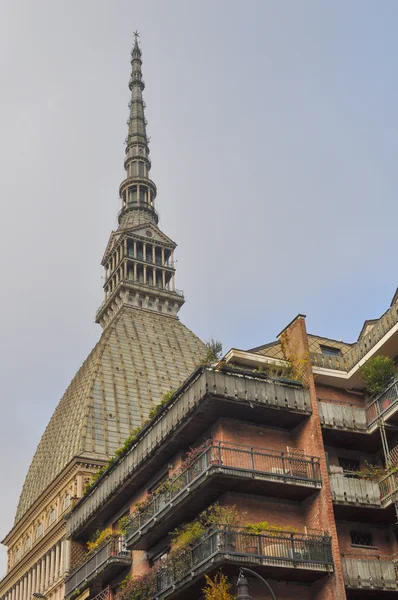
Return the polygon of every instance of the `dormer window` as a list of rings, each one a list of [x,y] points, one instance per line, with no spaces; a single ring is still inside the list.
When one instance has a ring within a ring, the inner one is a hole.
[[[332,356],[341,356],[341,350],[338,348],[324,345],[320,345],[320,348],[323,355]]]

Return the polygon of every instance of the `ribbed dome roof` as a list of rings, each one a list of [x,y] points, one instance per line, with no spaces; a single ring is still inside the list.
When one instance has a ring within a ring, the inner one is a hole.
[[[115,450],[121,446],[132,430],[147,420],[150,409],[160,401],[166,392],[179,386],[193,370],[204,354],[205,345],[176,318],[139,309],[125,307],[116,319],[103,333],[99,341],[75,376],[58,405],[39,443],[26,477],[16,513],[15,523],[19,521],[40,495],[75,456],[105,458],[114,454]]]

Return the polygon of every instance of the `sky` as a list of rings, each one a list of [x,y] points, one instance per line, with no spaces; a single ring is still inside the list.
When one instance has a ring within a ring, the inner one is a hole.
[[[0,538],[11,529],[21,487],[39,438],[69,382],[99,337],[101,328],[93,320],[102,298],[102,255],[119,209],[118,187],[123,178],[124,139],[127,133],[129,64],[133,30],[140,30],[149,134],[151,138],[152,177],[157,185],[161,229],[178,243],[176,284],[185,291],[186,303],[180,313],[182,321],[204,340],[213,337],[223,342],[224,351],[232,347],[247,349],[272,340],[297,313],[306,313],[308,332],[355,342],[364,320],[380,316],[389,305],[398,282],[396,274],[398,53],[396,30],[398,4],[394,1],[326,0],[146,0],[0,0],[0,216],[1,327],[0,342]],[[0,574],[5,570],[5,551],[0,554]]]

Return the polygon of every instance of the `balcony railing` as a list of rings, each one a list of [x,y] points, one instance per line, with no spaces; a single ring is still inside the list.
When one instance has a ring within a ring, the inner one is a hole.
[[[394,303],[369,331],[342,356],[331,356],[318,353],[311,353],[310,357],[312,365],[321,367],[349,372],[398,322],[398,303]]]
[[[392,472],[383,477],[379,482],[380,494],[381,499],[383,505],[395,500],[395,494],[398,490],[398,472]]]
[[[326,427],[366,432],[367,428],[365,409],[353,406],[319,401],[319,408],[321,424]]]
[[[380,417],[384,415],[388,411],[398,406],[398,379],[395,379],[386,389],[365,408],[367,425],[370,426]]]
[[[68,516],[67,525],[67,536],[73,536],[89,527],[96,514],[98,519],[102,518],[101,510],[110,503],[119,508],[119,489],[123,486],[131,494],[144,484],[143,479],[139,479],[141,465],[150,463],[150,458],[158,456],[161,449],[165,454],[174,431],[178,429],[184,433],[184,423],[195,426],[195,415],[200,415],[201,423],[208,422],[210,427],[209,405],[216,407],[221,415],[238,415],[243,418],[248,414],[264,418],[263,411],[267,411],[267,418],[270,422],[282,424],[288,418],[290,423],[296,425],[310,415],[312,411],[311,403],[308,391],[301,386],[270,381],[253,373],[247,375],[219,372],[212,369],[198,369],[178,391],[167,406],[146,426],[129,452],[92,489],[87,496],[82,499]],[[186,434],[187,444],[191,438]]]
[[[159,492],[147,506],[136,513],[132,519],[126,538],[126,543],[130,546],[139,536],[143,528],[159,523],[160,518],[167,515],[168,511],[176,508],[196,486],[214,474],[223,474],[237,477],[253,478],[258,477],[266,480],[320,488],[321,484],[319,458],[293,455],[286,452],[239,447],[225,443],[221,442],[209,445],[190,466],[169,481],[164,491]]]
[[[330,475],[330,479],[332,498],[335,503],[350,504],[355,504],[363,506],[381,507],[381,489],[378,482],[362,479],[350,477],[345,477],[342,475],[334,475]]]
[[[331,540],[330,536],[281,533],[250,534],[240,529],[226,528],[221,527],[212,531],[192,549],[183,553],[181,557],[159,570],[156,582],[156,598],[165,598],[172,594],[176,589],[181,588],[211,569],[218,563],[225,561],[239,565],[261,565],[262,569],[279,567],[284,568],[329,572],[333,570],[331,546]]]
[[[112,539],[103,546],[83,563],[69,574],[65,580],[65,597],[69,598],[92,583],[97,576],[102,576],[108,567],[116,567],[116,571],[122,569],[131,565],[131,555],[130,551],[126,549],[123,537],[112,538]]]
[[[395,557],[383,556],[373,556],[368,559],[364,558],[363,555],[351,554],[342,556],[342,562],[343,574],[346,587],[357,589],[382,590],[398,590],[397,575],[397,565]]]

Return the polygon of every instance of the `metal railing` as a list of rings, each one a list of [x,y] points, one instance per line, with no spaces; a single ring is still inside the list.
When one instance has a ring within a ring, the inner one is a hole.
[[[396,303],[388,309],[369,331],[342,356],[325,355],[321,353],[310,353],[311,364],[315,366],[338,370],[349,371],[388,333],[398,322],[398,303]]]
[[[110,589],[108,586],[107,588],[98,594],[92,599],[94,600],[110,600]]]
[[[380,494],[381,500],[385,503],[389,497],[393,494],[398,491],[398,472],[392,472],[381,478],[379,482]]]
[[[211,369],[198,369],[177,392],[165,410],[158,414],[144,429],[131,449],[97,485],[92,488],[87,496],[83,498],[67,517],[67,534],[70,538],[85,527],[92,515],[101,509],[116,494],[119,487],[130,480],[136,472],[170,437],[173,431],[180,427],[190,414],[210,398],[216,403],[228,400],[236,405],[249,406],[248,401],[253,407],[273,410],[275,416],[291,412],[304,419],[313,412],[308,390],[301,386],[266,380],[253,373],[244,375],[240,374],[219,372]]]
[[[350,554],[342,556],[342,566],[345,585],[350,588],[375,589],[398,590],[397,575],[397,565],[396,556],[371,555],[367,558],[362,554]]]
[[[398,379],[393,380],[387,388],[365,407],[366,419],[368,426],[372,424],[389,409],[397,405],[398,403]]]
[[[293,455],[286,452],[279,452],[254,448],[237,447],[223,442],[217,442],[210,445],[195,459],[193,463],[179,474],[169,480],[162,491],[154,495],[153,500],[133,516],[127,535],[128,540],[138,532],[151,521],[156,519],[159,514],[167,509],[171,504],[175,507],[179,496],[185,497],[184,492],[196,482],[214,472],[247,476],[247,473],[263,475],[268,475],[267,479],[287,482],[320,485],[321,481],[319,458]]]
[[[125,548],[125,541],[123,536],[118,536],[110,540],[90,557],[88,557],[84,563],[68,574],[65,580],[65,596],[69,597],[84,584],[88,584],[91,579],[96,575],[99,570],[103,570],[109,562],[113,562],[120,561],[127,566],[131,561],[131,552]]]
[[[324,535],[310,535],[294,533],[266,532],[259,534],[252,534],[239,528],[219,527],[212,531],[193,548],[184,552],[176,559],[161,567],[156,577],[156,597],[163,597],[170,588],[181,587],[184,583],[186,577],[189,582],[195,576],[205,571],[209,563],[221,562],[224,557],[228,556],[228,561],[240,564],[256,564],[307,569],[331,571],[333,567],[331,544],[331,537]]]

